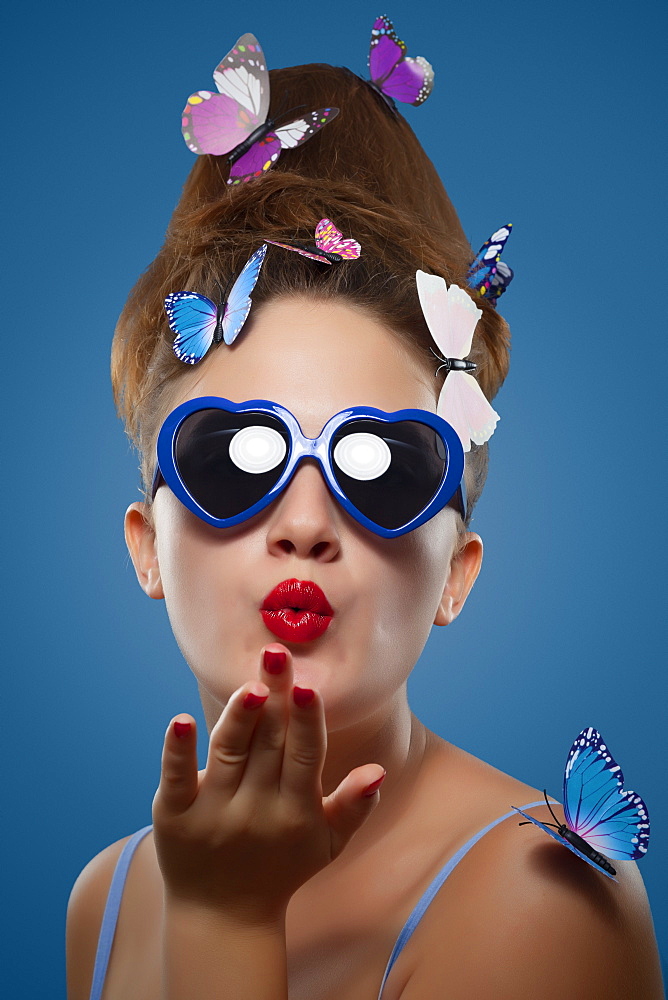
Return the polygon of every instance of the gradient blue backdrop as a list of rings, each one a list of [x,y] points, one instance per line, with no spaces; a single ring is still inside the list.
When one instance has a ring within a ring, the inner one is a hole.
[[[627,782],[649,802],[653,831],[649,855],[642,864],[664,955],[668,951],[665,618],[665,211],[663,206],[666,8],[657,2],[537,4],[523,0],[490,5],[396,2],[387,10],[414,54],[424,53],[436,67],[436,88],[426,106],[405,112],[443,178],[474,247],[508,219],[516,226],[505,256],[517,275],[501,306],[514,331],[513,371],[497,400],[502,419],[493,441],[490,480],[474,521],[486,544],[485,568],[463,617],[449,629],[435,631],[411,682],[412,703],[419,717],[444,737],[530,783],[559,794],[565,754],[575,734],[588,723],[601,729],[624,766]],[[4,666],[5,838],[4,944],[8,952],[7,996],[64,997],[64,916],[69,889],[83,865],[104,846],[149,822],[165,725],[178,710],[201,716],[196,687],[171,636],[163,604],[149,601],[139,590],[122,539],[122,512],[137,495],[136,464],[112,409],[107,359],[113,326],[130,286],[155,254],[192,159],[179,133],[180,111],[189,92],[210,85],[211,70],[241,32],[253,30],[262,40],[271,67],[320,60],[365,71],[368,36],[377,7],[363,3],[257,2],[254,9],[199,0],[123,3],[32,5],[10,25],[5,63],[5,165],[3,341],[3,542],[6,625]]]

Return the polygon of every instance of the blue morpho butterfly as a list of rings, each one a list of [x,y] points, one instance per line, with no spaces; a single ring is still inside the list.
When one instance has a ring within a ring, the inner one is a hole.
[[[467,273],[467,280],[470,285],[475,288],[480,296],[485,298],[495,307],[499,298],[513,279],[514,273],[511,268],[500,259],[501,254],[512,229],[512,223],[508,223],[493,233],[480,248]]]
[[[561,825],[544,796],[556,824],[546,824],[514,807],[527,821],[533,823],[594,867],[614,880],[615,870],[606,858],[618,860],[637,860],[646,854],[649,840],[649,818],[646,805],[637,793],[623,788],[623,774],[598,731],[588,727],[577,736],[569,752],[564,776],[563,805],[566,823]]]
[[[205,296],[191,291],[181,291],[169,294],[165,300],[165,307],[170,327],[176,335],[173,345],[174,354],[182,361],[189,364],[196,364],[203,358],[213,343],[218,343],[223,339],[227,345],[232,344],[242,329],[251,308],[251,295],[257,281],[267,249],[267,244],[263,244],[247,261],[224,301],[217,305]]]

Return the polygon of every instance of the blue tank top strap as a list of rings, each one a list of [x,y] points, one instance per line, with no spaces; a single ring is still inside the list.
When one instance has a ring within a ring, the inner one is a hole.
[[[381,1000],[385,984],[392,968],[403,949],[414,932],[422,917],[444,882],[456,866],[474,845],[486,834],[503,821],[517,814],[514,809],[499,817],[479,831],[464,844],[448,861],[435,877],[425,891],[411,913],[399,934],[389,958],[385,971],[377,1000]],[[546,804],[543,799],[520,807],[524,810]]]
[[[99,935],[90,996],[89,1000],[101,1000],[102,992],[115,931],[124,887],[130,863],[137,847],[141,840],[153,829],[151,824],[135,832],[124,846],[118,858],[110,886]]]

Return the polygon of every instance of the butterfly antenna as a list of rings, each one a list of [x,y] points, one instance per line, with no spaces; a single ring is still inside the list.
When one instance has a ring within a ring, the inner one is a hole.
[[[219,306],[223,306],[227,300],[228,293],[232,284],[232,279],[229,279],[224,287],[222,285],[218,279],[216,279],[216,284],[218,288],[219,292],[220,298]]]
[[[546,804],[553,818],[559,827],[560,825],[558,819],[554,813],[550,804],[548,800],[546,791],[544,788],[544,795]],[[553,824],[548,824],[551,825]]]
[[[435,378],[443,366],[447,367],[447,362],[430,347],[430,350],[434,357],[442,363],[437,369],[434,376]]]
[[[297,106],[287,110],[288,111],[280,111],[276,118],[286,118],[291,115],[295,112],[303,109],[307,107],[304,103],[303,105]]]
[[[544,796],[546,804],[552,816],[555,820],[555,824],[547,823],[543,825],[550,826],[556,826],[557,830],[562,825],[558,823],[558,819],[555,815],[547,798],[547,794],[544,788]],[[531,821],[522,821],[517,825],[529,825]]]

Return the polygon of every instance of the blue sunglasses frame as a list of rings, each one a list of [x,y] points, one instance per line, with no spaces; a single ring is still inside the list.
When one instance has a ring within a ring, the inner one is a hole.
[[[418,409],[405,409],[389,412],[366,406],[355,406],[342,410],[329,419],[316,439],[305,437],[295,416],[287,409],[271,401],[260,399],[249,400],[238,404],[219,396],[204,396],[189,400],[176,407],[165,419],[157,438],[157,462],[152,488],[153,499],[159,486],[164,482],[185,507],[206,523],[219,528],[235,526],[249,519],[273,502],[289,483],[299,463],[306,457],[315,459],[330,490],[343,509],[366,529],[385,538],[393,538],[413,530],[429,520],[455,497],[461,514],[466,518],[466,499],[464,481],[464,453],[461,440],[452,426],[434,412]],[[361,419],[370,419],[385,424],[403,421],[415,421],[429,426],[438,433],[445,445],[446,462],[441,481],[431,501],[409,522],[397,528],[387,528],[377,524],[354,506],[338,484],[332,465],[330,446],[333,436],[342,426]],[[175,454],[177,436],[182,423],[192,414],[207,409],[218,409],[234,413],[256,413],[272,416],[281,421],[289,432],[290,445],[285,467],[275,485],[258,501],[241,513],[228,518],[217,518],[208,513],[190,494],[178,470]]]

